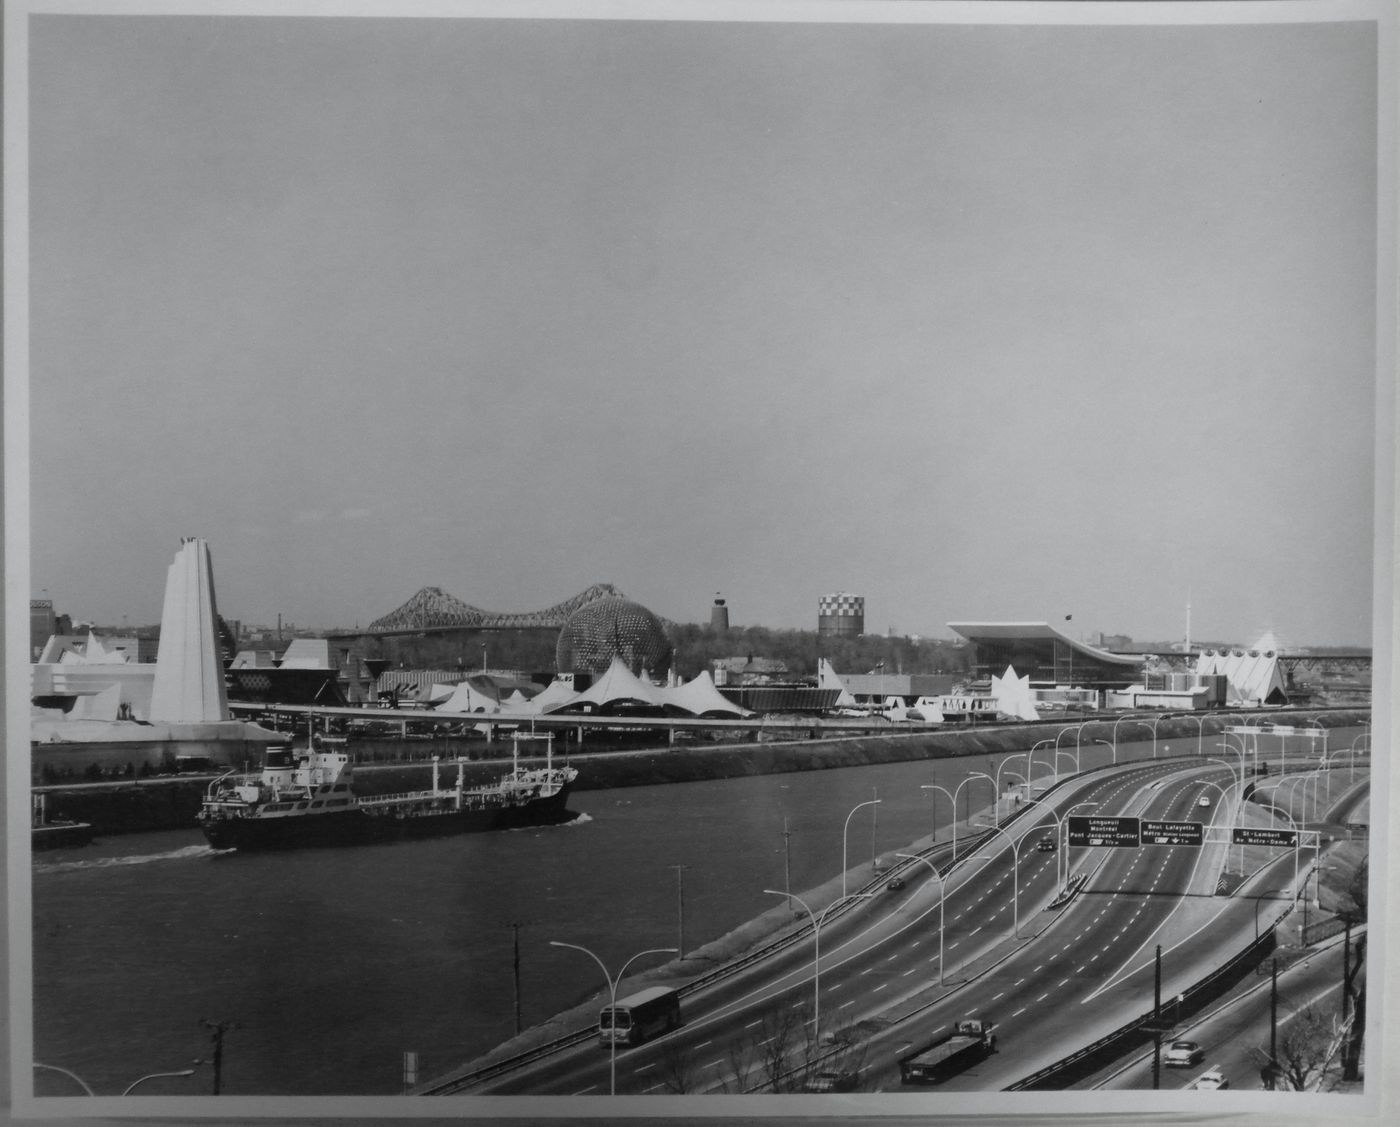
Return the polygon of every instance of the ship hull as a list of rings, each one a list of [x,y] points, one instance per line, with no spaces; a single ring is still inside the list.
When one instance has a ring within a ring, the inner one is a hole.
[[[213,849],[252,851],[369,844],[379,842],[552,825],[570,821],[578,815],[567,809],[568,785],[551,795],[513,804],[409,813],[385,809],[357,809],[294,816],[202,818],[200,826]]]

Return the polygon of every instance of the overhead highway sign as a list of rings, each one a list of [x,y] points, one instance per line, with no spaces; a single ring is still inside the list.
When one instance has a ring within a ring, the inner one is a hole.
[[[1140,819],[1130,817],[1078,816],[1072,814],[1068,819],[1068,838],[1070,846],[1099,846],[1136,847],[1141,844]]]
[[[1146,845],[1175,845],[1202,846],[1204,842],[1204,827],[1202,823],[1193,821],[1160,821],[1143,819],[1141,823],[1141,844]]]
[[[1245,827],[1233,827],[1231,843],[1245,845],[1296,846],[1298,842],[1298,831]]]

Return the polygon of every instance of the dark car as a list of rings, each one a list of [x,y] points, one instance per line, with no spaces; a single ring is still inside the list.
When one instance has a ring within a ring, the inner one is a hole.
[[[1037,843],[1037,851],[1044,852],[1055,852],[1057,849],[1057,843],[1055,837],[1043,837]]]
[[[859,1073],[855,1071],[824,1070],[813,1074],[804,1085],[804,1092],[849,1092],[855,1090],[859,1081]]]
[[[905,881],[902,876],[896,875],[888,881],[887,888],[890,891],[897,891],[902,890],[905,886]]]

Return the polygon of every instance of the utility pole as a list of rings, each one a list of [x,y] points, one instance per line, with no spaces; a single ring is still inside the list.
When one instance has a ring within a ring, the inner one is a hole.
[[[1162,1031],[1161,1020],[1161,944],[1156,945],[1154,983],[1154,1013],[1153,1017],[1154,1033],[1153,1081],[1153,1090],[1159,1090],[1160,1080]]]
[[[684,932],[684,896],[683,873],[688,866],[677,864],[670,867],[676,870],[678,886],[678,951],[679,957],[684,958],[685,949]]]
[[[1277,957],[1271,959],[1270,1040],[1270,1062],[1269,1069],[1271,1090],[1276,1089],[1278,1077],[1277,1054],[1276,1042],[1277,1038],[1277,1009],[1278,1001],[1277,978]]]
[[[790,832],[788,826],[788,820],[785,816],[783,833],[785,852],[785,892],[787,899],[787,906],[790,912],[792,905],[790,889],[791,885],[790,872]]]
[[[212,1094],[219,1095],[221,1090],[221,1082],[223,1043],[225,1034],[240,1027],[234,1021],[222,1020],[203,1019],[201,1023],[205,1028],[210,1030],[213,1044],[213,1054],[210,1062],[213,1070],[213,1081]]]
[[[512,921],[511,926],[513,930],[513,968],[515,1031],[517,1035],[522,1032],[520,958],[519,933],[521,924]]]

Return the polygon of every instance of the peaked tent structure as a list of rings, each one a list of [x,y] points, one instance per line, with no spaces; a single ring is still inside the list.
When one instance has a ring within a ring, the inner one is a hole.
[[[659,713],[665,710],[665,702],[661,690],[635,676],[619,656],[614,656],[607,670],[586,690],[576,696],[567,706],[572,712],[590,704],[594,709],[625,710],[651,709]]]
[[[753,714],[727,699],[717,689],[708,671],[702,671],[692,680],[671,688],[662,688],[661,696],[667,706],[694,716],[711,716],[740,717]]]
[[[1208,650],[1199,655],[1195,669],[1198,675],[1225,676],[1227,685],[1227,704],[1235,706],[1253,706],[1283,703],[1287,700],[1285,676],[1276,651],[1216,651]]]

